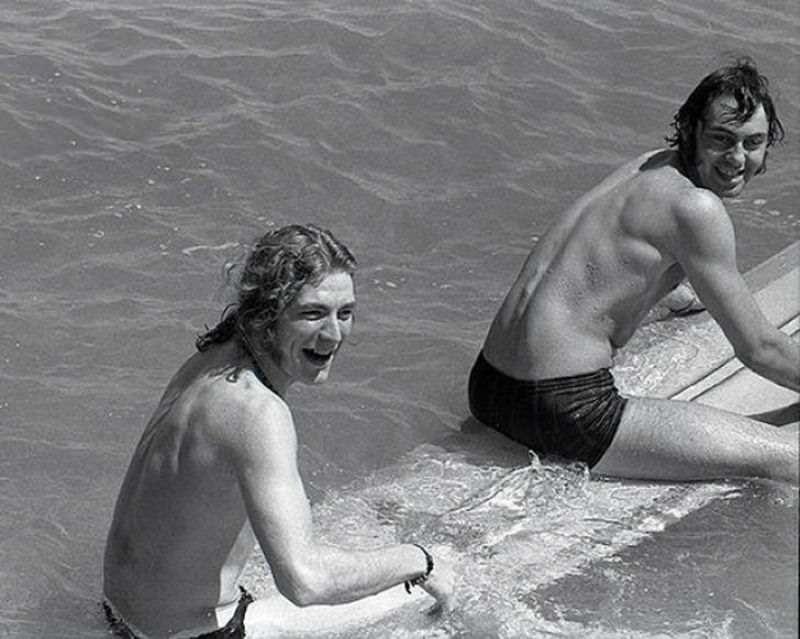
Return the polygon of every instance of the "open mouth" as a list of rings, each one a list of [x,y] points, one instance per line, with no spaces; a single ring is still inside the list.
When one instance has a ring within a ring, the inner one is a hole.
[[[334,354],[333,351],[326,353],[318,352],[312,349],[304,349],[303,352],[304,356],[314,364],[319,366],[323,366],[332,360]]]
[[[730,171],[719,168],[716,168],[716,172],[719,177],[724,181],[730,183],[736,183],[742,180],[744,175],[744,171],[736,170]]]

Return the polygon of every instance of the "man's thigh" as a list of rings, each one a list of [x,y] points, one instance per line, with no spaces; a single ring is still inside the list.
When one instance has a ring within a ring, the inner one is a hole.
[[[595,474],[631,478],[666,480],[698,480],[728,477],[774,477],[797,482],[798,439],[789,432],[740,415],[696,403],[682,401],[633,397],[629,399],[613,441],[607,451],[593,469]]]

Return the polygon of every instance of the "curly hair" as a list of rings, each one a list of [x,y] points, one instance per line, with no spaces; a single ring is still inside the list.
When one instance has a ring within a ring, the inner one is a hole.
[[[269,348],[274,339],[274,331],[278,318],[306,284],[316,285],[330,272],[343,271],[354,276],[358,264],[352,253],[327,230],[310,225],[288,225],[267,233],[259,239],[247,258],[236,288],[236,301],[224,309],[217,325],[198,336],[195,343],[198,350],[203,351],[214,345],[223,343],[235,336],[258,334],[263,346]]]
[[[768,123],[767,148],[784,139],[784,129],[777,115],[773,100],[769,92],[769,83],[766,77],[760,74],[755,63],[750,57],[741,56],[730,64],[719,68],[703,78],[674,116],[671,125],[674,133],[664,138],[670,147],[677,147],[679,155],[685,167],[695,163],[696,149],[696,130],[704,119],[709,105],[719,96],[732,96],[736,102],[736,109],[731,111],[731,121],[741,124],[749,120],[759,106],[763,105]],[[759,173],[766,171],[766,156]]]

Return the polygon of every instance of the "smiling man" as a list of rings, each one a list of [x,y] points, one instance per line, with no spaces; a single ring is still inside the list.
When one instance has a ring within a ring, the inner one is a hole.
[[[438,607],[448,609],[452,604],[454,576],[446,560],[413,543],[360,551],[329,546],[314,538],[310,509],[297,464],[298,441],[286,395],[292,383],[319,384],[327,379],[336,355],[351,331],[356,303],[353,280],[356,263],[351,253],[328,232],[313,226],[291,225],[263,235],[248,257],[238,287],[238,302],[227,309],[219,324],[197,339],[198,352],[189,358],[170,381],[137,446],[120,491],[106,545],[104,569],[105,612],[113,629],[121,638],[243,638],[246,626],[264,636],[282,625],[278,615],[304,613],[278,601],[254,600],[237,582],[257,542],[263,549],[279,592],[297,606],[353,602],[405,582],[408,590],[416,584],[436,598]]]
[[[633,478],[687,480],[733,476],[758,476],[798,483],[798,433],[698,404],[619,395],[610,372],[615,351],[628,341],[649,310],[687,278],[703,304],[720,325],[742,362],[759,374],[789,389],[800,390],[800,346],[770,324],[762,313],[737,268],[734,228],[722,200],[739,195],[747,183],[766,168],[767,149],[784,136],[766,83],[750,59],[741,59],[706,76],[676,114],[670,148],[648,153],[619,168],[560,215],[531,252],[494,319],[469,378],[470,411],[480,421],[541,453],[586,462],[595,474]]]

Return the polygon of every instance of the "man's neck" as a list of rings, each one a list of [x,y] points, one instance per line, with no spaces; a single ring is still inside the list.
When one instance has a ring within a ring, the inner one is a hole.
[[[252,339],[248,338],[244,333],[239,333],[238,340],[241,346],[251,363],[253,371],[256,376],[262,384],[271,390],[282,398],[284,398],[290,382],[287,377],[273,362],[271,357],[262,350],[255,347]]]
[[[698,172],[695,166],[687,160],[684,154],[679,151],[675,150],[675,164],[680,173],[692,182],[696,187],[701,188],[702,186]]]

